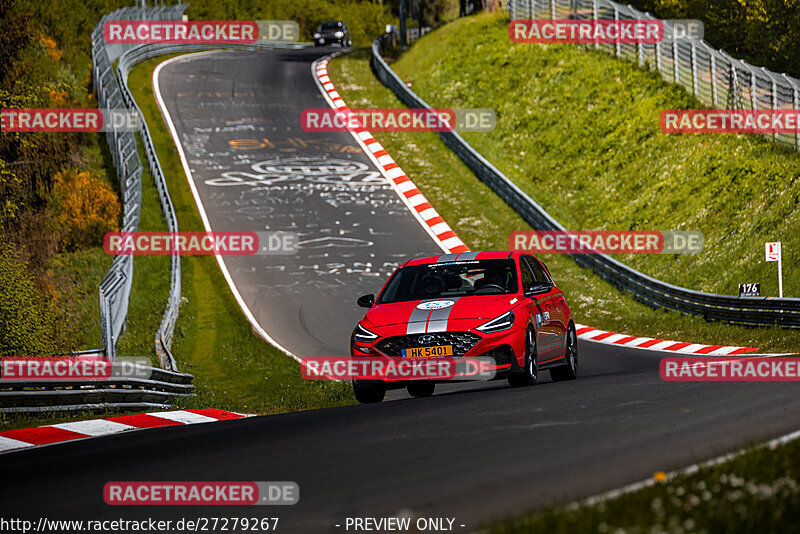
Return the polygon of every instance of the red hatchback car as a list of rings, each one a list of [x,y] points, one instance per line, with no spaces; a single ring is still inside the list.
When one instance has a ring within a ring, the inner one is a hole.
[[[357,304],[369,309],[353,331],[351,342],[351,357],[382,357],[401,359],[409,355],[428,354],[456,358],[475,357],[490,358],[496,369],[496,378],[507,378],[511,386],[535,385],[542,370],[549,370],[552,380],[575,380],[578,366],[576,329],[563,293],[555,284],[543,263],[529,254],[507,252],[472,252],[444,255],[406,261],[393,273],[376,298],[371,294],[360,297]],[[436,382],[429,380],[395,381],[373,381],[353,381],[355,397],[361,403],[380,402],[388,389],[406,387],[411,396],[422,397],[433,395]]]

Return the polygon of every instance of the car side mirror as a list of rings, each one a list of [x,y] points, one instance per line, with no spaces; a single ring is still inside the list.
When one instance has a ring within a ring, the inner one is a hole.
[[[367,294],[363,295],[357,299],[357,305],[364,308],[370,308],[374,304],[375,298],[374,294]]]
[[[542,282],[534,282],[528,286],[525,290],[525,295],[528,296],[536,294],[545,293],[552,289],[553,285],[548,283]]]

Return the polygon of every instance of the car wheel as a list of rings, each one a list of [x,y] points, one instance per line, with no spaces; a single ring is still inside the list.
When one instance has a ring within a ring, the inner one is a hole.
[[[434,393],[435,387],[435,383],[427,381],[420,381],[409,384],[407,387],[408,392],[412,397],[417,398],[430,397]]]
[[[567,364],[554,368],[550,370],[551,378],[555,381],[559,381],[574,380],[577,376],[578,365],[577,338],[574,325],[570,323],[567,334],[567,344],[565,354]]]
[[[518,387],[536,384],[538,380],[538,359],[535,342],[534,333],[533,328],[528,328],[525,337],[525,357],[524,362],[525,368],[522,372],[510,375],[508,378],[509,385],[512,387]]]
[[[384,385],[379,383],[373,383],[353,382],[353,389],[355,397],[358,402],[363,404],[378,403],[382,401],[385,397],[386,389]]]

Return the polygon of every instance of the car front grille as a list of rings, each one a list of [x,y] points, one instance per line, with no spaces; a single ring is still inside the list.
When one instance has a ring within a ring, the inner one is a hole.
[[[402,356],[401,350],[414,347],[448,345],[452,345],[454,356],[462,357],[474,346],[481,340],[480,336],[469,332],[440,332],[438,333],[415,334],[396,336],[386,338],[377,343],[376,348],[381,352],[389,356]]]

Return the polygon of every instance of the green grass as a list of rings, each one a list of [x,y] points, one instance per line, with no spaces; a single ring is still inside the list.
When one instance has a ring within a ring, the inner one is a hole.
[[[764,295],[777,295],[777,267],[764,261],[764,242],[779,240],[784,243],[784,296],[800,296],[800,158],[795,151],[777,146],[760,136],[727,134],[686,135],[661,133],[658,120],[661,110],[703,107],[681,87],[664,83],[658,73],[640,69],[634,63],[579,46],[514,44],[507,37],[507,16],[482,15],[456,21],[424,37],[392,66],[431,106],[458,108],[489,107],[497,112],[497,127],[493,132],[464,134],[466,140],[569,229],[658,230],[700,230],[705,236],[705,248],[701,254],[622,256],[622,261],[664,281],[694,289],[735,295],[741,282],[760,281]]]
[[[307,381],[301,378],[298,364],[273,346],[256,337],[235,300],[213,256],[183,256],[182,261],[182,305],[175,332],[173,351],[181,371],[193,373],[199,395],[183,404],[189,406],[214,407],[252,413],[274,413],[354,403],[350,387],[344,383]],[[200,231],[204,230],[176,150],[153,96],[151,81],[153,70],[163,57],[139,65],[130,73],[129,86],[148,123],[176,212],[180,231]]]
[[[102,347],[100,320],[100,311],[98,287],[111,265],[111,259],[101,247],[88,247],[72,252],[59,253],[52,258],[49,267],[58,295],[54,306],[57,306],[60,328],[68,331],[70,348],[76,350],[98,349]]]
[[[762,448],[752,450],[728,462],[712,467],[704,468],[691,475],[681,475],[634,492],[590,506],[576,504],[542,511],[486,528],[483,532],[496,534],[537,533],[559,534],[590,533],[607,534],[650,534],[696,532],[714,533],[733,532],[793,532],[800,518],[800,442],[794,441],[774,449]]]
[[[507,249],[509,232],[531,228],[518,215],[473,174],[443,143],[435,133],[406,133],[386,132],[374,134],[463,240],[474,250]],[[552,255],[543,258],[559,284],[565,291],[577,322],[604,329],[645,336],[712,344],[751,345],[769,351],[791,351],[800,348],[800,333],[781,329],[756,329],[734,326],[650,308],[623,294],[564,256]],[[362,49],[335,59],[330,63],[329,70],[338,91],[350,106],[360,108],[403,107],[402,103],[374,77],[369,66],[369,50]],[[468,28],[472,34],[487,25],[494,32],[495,18],[482,15],[460,20],[432,33],[433,38],[454,28]],[[435,56],[454,51],[427,36],[407,54]],[[413,77],[403,70],[405,57],[397,61],[404,79],[414,79],[414,88],[426,98],[427,72],[418,69]],[[487,148],[486,153],[495,164],[508,167],[509,159],[521,163],[529,160],[506,155],[502,158],[490,155]],[[571,191],[567,184],[562,184],[562,197],[573,198],[579,196],[577,191]],[[499,89],[505,83],[498,73],[490,76]],[[546,209],[555,211],[553,201],[544,202]],[[460,86],[460,82],[443,83],[442,87]],[[468,47],[472,56],[478,56],[474,47]],[[534,198],[544,200],[531,188]],[[503,114],[498,114],[498,123],[503,121]],[[436,53],[425,47],[436,46]],[[766,151],[774,150],[768,145],[763,146]],[[447,89],[434,95],[447,94]],[[569,86],[569,80],[565,78],[563,83]],[[431,97],[432,102],[443,103]]]

